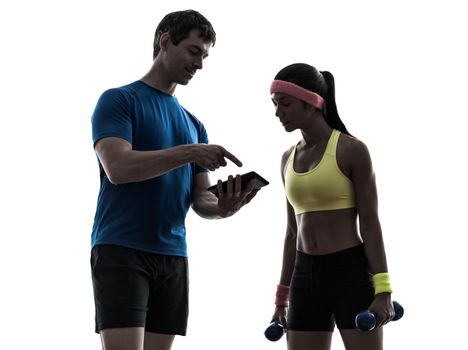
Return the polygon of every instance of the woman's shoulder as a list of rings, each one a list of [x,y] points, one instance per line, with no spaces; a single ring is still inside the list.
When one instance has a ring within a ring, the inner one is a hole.
[[[291,155],[291,154],[295,148],[295,145],[294,145],[290,147],[283,153],[281,163],[284,164],[286,163]]]
[[[337,156],[342,159],[346,159],[352,163],[368,163],[370,160],[370,154],[367,145],[361,140],[356,137],[343,133],[341,133],[337,150]]]
[[[341,132],[339,140],[339,145],[343,147],[344,148],[349,149],[352,151],[367,150],[367,147],[365,143],[361,140],[354,136],[349,135]]]
[[[283,153],[281,160],[281,173],[283,177],[284,175],[284,171],[287,163],[291,155],[291,154],[295,148],[295,145],[293,145],[287,150]]]

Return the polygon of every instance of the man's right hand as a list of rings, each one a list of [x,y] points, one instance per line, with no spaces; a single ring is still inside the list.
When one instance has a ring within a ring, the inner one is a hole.
[[[235,164],[240,167],[242,166],[242,162],[232,154],[223,147],[219,145],[209,144],[196,144],[194,150],[194,161],[200,166],[208,169],[212,172],[220,167],[223,167],[227,165],[226,158],[230,160]]]

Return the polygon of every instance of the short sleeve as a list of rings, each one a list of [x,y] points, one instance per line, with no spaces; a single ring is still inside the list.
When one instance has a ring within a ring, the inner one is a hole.
[[[209,144],[208,137],[207,132],[204,126],[201,122],[198,122],[198,131],[199,143]],[[204,172],[208,172],[208,170],[207,168],[201,167],[197,164],[195,164],[195,172],[196,174]]]
[[[102,138],[109,137],[118,137],[132,143],[132,120],[129,111],[129,104],[122,92],[117,89],[111,89],[104,92],[99,99],[92,116],[92,129],[93,145]]]

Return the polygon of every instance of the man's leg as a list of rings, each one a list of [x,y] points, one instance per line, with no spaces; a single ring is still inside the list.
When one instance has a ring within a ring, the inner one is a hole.
[[[151,332],[145,332],[144,339],[144,350],[170,350],[172,346],[173,341],[175,337],[175,335],[171,335],[155,333]]]
[[[143,350],[144,338],[144,327],[130,327],[128,328],[114,328],[104,329],[100,331],[102,346],[102,350]]]
[[[158,266],[158,273],[151,288],[148,303],[148,310],[146,314],[146,319],[144,347],[145,350],[163,350],[170,349],[173,341],[176,335],[184,336],[186,333],[188,314],[188,263],[186,257],[174,256],[158,256],[156,255],[151,258],[153,266]]]
[[[135,350],[143,350],[144,340],[144,330],[149,290],[148,272],[145,271],[146,263],[142,259],[142,252],[123,247],[110,245],[98,245],[93,248],[91,258],[92,276],[96,310],[96,332],[100,333],[103,350],[118,350],[122,349]]]

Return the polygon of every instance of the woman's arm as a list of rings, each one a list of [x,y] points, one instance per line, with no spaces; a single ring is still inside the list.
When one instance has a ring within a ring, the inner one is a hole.
[[[297,239],[297,226],[294,209],[287,200],[287,222],[286,233],[284,241],[283,251],[282,266],[279,284],[285,286],[289,286],[291,282],[294,266],[296,253]],[[286,326],[286,306],[276,306],[272,321],[280,320]],[[281,165],[281,174],[284,186],[284,170],[292,150],[292,148],[283,154]]]
[[[297,224],[294,210],[289,201],[286,201],[287,207],[287,221],[286,234],[284,242],[283,255],[283,260],[280,281],[281,285],[289,286],[293,272],[296,253],[297,233]],[[281,162],[281,174],[283,185],[285,185],[285,177],[284,175],[286,166],[293,148],[292,147],[283,154]]]
[[[289,286],[291,281],[292,276],[294,267],[296,253],[297,235],[297,227],[294,210],[291,205],[287,201],[287,224],[286,233],[284,241],[283,254],[282,266],[280,278],[280,284],[282,285]]]
[[[283,253],[282,266],[279,284],[283,286],[289,287],[290,285],[294,269],[297,240],[297,227],[294,210],[287,201],[287,224],[286,233],[284,241]],[[279,320],[286,327],[286,322],[287,306],[277,305],[273,314],[272,321],[275,321]]]
[[[369,152],[365,144],[357,140],[350,143],[351,171],[351,177],[354,187],[356,205],[358,212],[360,233],[363,240],[366,253],[372,272],[375,274],[388,271],[382,231],[378,215],[378,203],[375,177]]]
[[[358,211],[360,232],[364,245],[367,258],[369,262],[370,268],[373,274],[384,273],[388,272],[386,256],[382,231],[378,214],[378,203],[375,177],[369,152],[365,144],[357,140],[350,141],[349,154],[351,161],[351,179],[354,186],[356,205]],[[376,325],[381,326],[390,321],[394,315],[394,311],[391,302],[391,293],[384,292],[376,295],[374,301],[368,308],[379,315]]]

